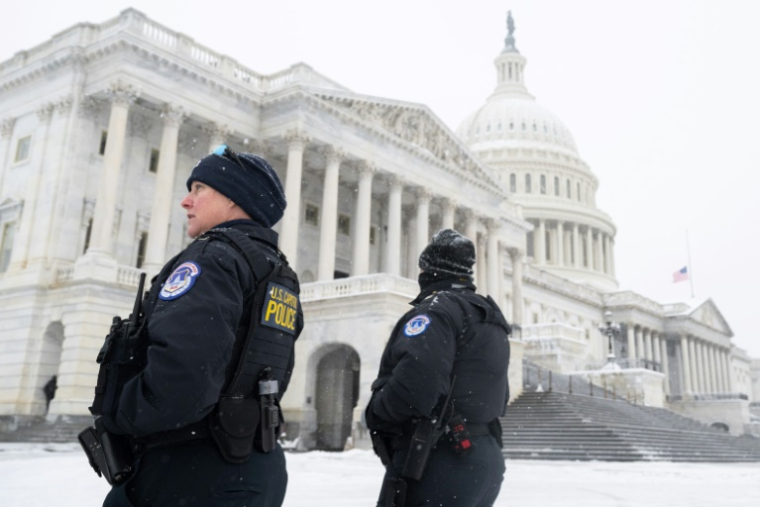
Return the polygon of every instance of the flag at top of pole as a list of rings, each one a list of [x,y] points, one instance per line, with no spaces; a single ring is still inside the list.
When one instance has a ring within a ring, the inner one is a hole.
[[[673,273],[673,283],[689,280],[689,276],[688,269],[686,266]]]

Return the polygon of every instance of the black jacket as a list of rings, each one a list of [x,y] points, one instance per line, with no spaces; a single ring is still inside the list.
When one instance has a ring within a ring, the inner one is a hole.
[[[167,264],[153,281],[145,311],[149,343],[146,368],[136,377],[126,383],[120,396],[115,420],[109,423],[118,426],[109,430],[138,437],[157,432],[180,428],[202,419],[211,412],[238,362],[239,349],[243,342],[250,320],[249,309],[256,287],[253,274],[244,256],[231,245],[219,240],[210,240],[201,236]],[[277,233],[247,220],[235,220],[216,226],[234,228],[246,234],[271,259],[277,259]],[[171,279],[182,265],[190,269],[180,283]],[[287,376],[279,392],[285,393],[295,357],[291,355]],[[296,339],[303,326],[303,317],[299,305]]]
[[[501,415],[509,395],[507,373],[510,349],[508,338],[510,328],[498,307],[491,299],[476,294],[471,284],[455,280],[447,280],[426,287],[412,303],[415,307],[400,319],[393,331],[382,357],[378,378],[372,386],[374,392],[367,414],[367,424],[372,429],[389,429],[395,426],[400,427],[411,418],[431,415],[435,407],[449,393],[452,376],[457,375],[452,397],[455,412],[474,423],[488,423]]]

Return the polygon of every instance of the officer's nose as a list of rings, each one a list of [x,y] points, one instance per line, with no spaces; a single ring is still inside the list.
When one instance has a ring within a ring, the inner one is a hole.
[[[184,209],[188,209],[192,206],[192,202],[191,195],[189,192],[188,195],[181,201],[181,205]]]

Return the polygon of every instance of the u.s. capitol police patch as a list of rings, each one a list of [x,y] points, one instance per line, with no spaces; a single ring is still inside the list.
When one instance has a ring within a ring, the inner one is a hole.
[[[185,294],[191,289],[201,272],[200,267],[195,263],[191,261],[187,261],[176,268],[168,278],[164,284],[159,294],[159,299],[166,301],[174,300]]]
[[[426,315],[422,315],[418,315],[410,319],[404,326],[404,332],[405,336],[410,337],[418,336],[427,330],[431,322],[430,318]]]

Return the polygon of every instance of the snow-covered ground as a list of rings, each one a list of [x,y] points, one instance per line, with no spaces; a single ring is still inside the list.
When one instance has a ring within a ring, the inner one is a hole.
[[[505,481],[496,505],[500,507],[746,507],[760,505],[760,464],[700,464],[507,461]],[[93,473],[77,444],[0,444],[0,507],[46,506],[67,507],[100,506],[108,489],[107,483]],[[373,507],[383,472],[378,460],[370,451],[354,450],[342,453],[288,453],[289,485],[285,503],[286,507]]]

